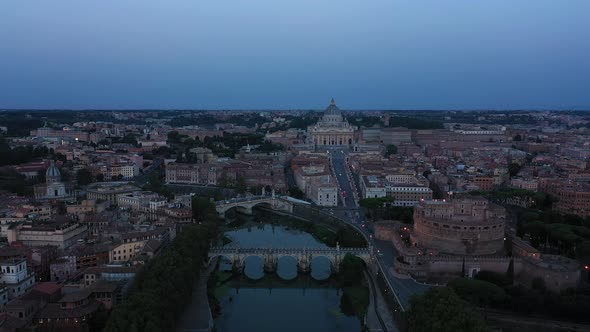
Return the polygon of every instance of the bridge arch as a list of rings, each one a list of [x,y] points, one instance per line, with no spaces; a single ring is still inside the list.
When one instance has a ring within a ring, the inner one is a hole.
[[[292,212],[293,208],[293,203],[287,199],[274,195],[272,196],[254,196],[246,198],[238,198],[230,200],[220,201],[216,202],[216,209],[219,215],[223,217],[227,211],[236,208],[243,213],[250,214],[252,213],[252,208],[259,205],[265,206],[273,210]]]
[[[218,261],[225,260],[232,263],[231,264],[235,263],[234,262],[234,260],[231,254],[223,253],[215,253],[211,254],[210,252],[208,259],[208,265],[211,265],[216,259],[220,260]]]
[[[312,256],[310,264],[310,274],[313,279],[320,281],[329,279],[334,273],[334,268],[332,259],[325,255],[315,255],[317,256]]]
[[[286,280],[291,280],[296,279],[299,273],[299,258],[294,255],[286,254],[284,255],[277,256],[276,263],[276,273],[281,279]]]
[[[241,258],[241,262],[239,266],[243,267],[242,268],[242,273],[251,279],[256,280],[263,278],[266,272],[265,269],[265,257],[261,255],[253,254],[252,255],[248,255]]]
[[[261,207],[273,210],[273,206],[272,202],[266,201],[261,201],[256,203],[255,202],[252,206],[251,204],[251,209],[255,208],[256,207]]]

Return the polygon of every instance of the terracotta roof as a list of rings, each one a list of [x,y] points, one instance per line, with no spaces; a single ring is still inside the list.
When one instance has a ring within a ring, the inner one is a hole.
[[[115,292],[119,286],[117,283],[114,283],[100,280],[94,283],[89,287],[87,289],[91,292]]]
[[[89,297],[91,293],[88,289],[83,289],[83,290],[76,292],[66,294],[57,302],[62,303],[64,303],[75,302],[83,300]]]
[[[22,328],[27,324],[26,321],[16,318],[5,313],[1,313],[3,314],[0,314],[0,332],[9,332],[16,331],[21,328]]]
[[[96,311],[100,307],[100,303],[96,301],[91,301],[89,304],[79,307],[72,309],[62,309],[58,303],[48,304],[37,316],[38,319],[51,318],[51,319],[62,318],[75,318],[80,317],[91,314]]]
[[[84,274],[99,274],[104,272],[109,273],[133,273],[138,271],[140,267],[130,266],[102,266],[98,267],[91,267],[87,268],[84,272]]]
[[[33,288],[33,289],[46,294],[52,294],[56,292],[61,291],[62,287],[62,285],[58,284],[55,282],[41,282],[36,284]]]

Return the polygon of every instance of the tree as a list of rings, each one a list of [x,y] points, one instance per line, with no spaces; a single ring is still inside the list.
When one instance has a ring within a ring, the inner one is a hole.
[[[522,141],[522,136],[519,134],[518,134],[513,137],[513,141]]]
[[[522,166],[516,163],[511,163],[508,167],[508,172],[510,176],[511,177],[512,177],[516,176],[519,172],[521,170]]]
[[[396,146],[392,144],[386,146],[385,157],[390,157],[388,156],[393,155],[397,154],[398,150],[397,146]]]
[[[464,256],[463,258],[462,263],[462,269],[461,276],[463,279],[466,275],[465,260]]]
[[[531,285],[532,289],[540,291],[542,293],[546,291],[546,285],[544,279],[537,277],[532,280]]]
[[[460,278],[452,281],[448,284],[455,292],[460,297],[478,307],[484,306],[485,307],[490,305],[503,303],[507,297],[505,291],[500,287],[490,282],[474,279]]]
[[[36,180],[39,184],[40,183],[46,182],[46,171],[44,170],[40,170],[37,173]]]
[[[27,183],[24,175],[22,175],[10,167],[0,167],[0,190],[4,190],[21,195],[25,194],[31,187],[27,185]]]
[[[197,222],[204,222],[208,220],[213,220],[217,217],[217,212],[214,203],[207,198],[199,197],[193,197],[192,201],[192,205],[193,219]]]
[[[451,288],[445,287],[436,287],[431,289],[421,296],[414,296],[410,301],[410,308],[408,315],[409,332],[430,332],[432,331],[443,332],[468,331],[475,332],[489,331],[481,315],[460,298]]]
[[[84,168],[77,171],[76,176],[77,183],[80,185],[86,185],[91,183],[94,182],[94,177],[92,173],[86,168]]]
[[[342,286],[346,287],[360,285],[363,279],[363,275],[364,265],[362,259],[351,254],[347,253],[342,260],[340,264],[340,268],[339,273]]]
[[[385,205],[390,204],[395,200],[391,197],[380,197],[376,198],[367,198],[359,200],[359,205],[367,210],[367,211],[374,221],[380,218],[383,214]]]
[[[167,135],[168,140],[172,143],[178,143],[180,140],[180,136],[178,132],[179,131],[170,131]]]
[[[505,287],[509,286],[513,283],[512,282],[506,274],[499,273],[491,271],[482,270],[476,274],[475,279],[489,282],[501,287]]]
[[[514,258],[511,258],[509,264],[506,275],[507,278],[511,285],[514,281]]]
[[[240,194],[241,194],[245,193],[247,188],[246,185],[245,180],[243,176],[238,176],[236,180],[236,192]]]
[[[152,191],[164,196],[169,199],[173,198],[174,197],[174,193],[167,187],[163,184],[159,176],[158,172],[152,172],[149,176],[149,180],[147,184],[143,187],[143,190],[148,191]]]
[[[199,277],[199,271],[207,257],[208,249],[211,239],[216,238],[217,229],[213,220],[207,220],[203,225],[190,225],[184,226],[182,231],[162,253],[149,260],[145,267],[136,274],[133,284],[129,291],[130,295],[121,303],[114,307],[108,321],[104,331],[175,331],[175,325],[186,304],[190,302],[193,293],[192,289]]]
[[[291,197],[299,199],[303,199],[305,198],[305,194],[297,187],[289,187],[288,192]]]

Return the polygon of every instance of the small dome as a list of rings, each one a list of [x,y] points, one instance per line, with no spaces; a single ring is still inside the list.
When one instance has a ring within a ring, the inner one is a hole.
[[[51,161],[51,163],[46,172],[46,178],[51,178],[49,177],[55,178],[59,178],[61,175],[59,170],[55,165],[54,161]]]

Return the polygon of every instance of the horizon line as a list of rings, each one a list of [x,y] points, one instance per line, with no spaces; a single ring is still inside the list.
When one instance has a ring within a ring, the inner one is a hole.
[[[4,108],[0,107],[0,112],[35,111],[69,111],[76,112],[109,111],[132,112],[177,111],[202,112],[218,111],[225,112],[286,112],[305,111],[322,112],[326,109],[302,108],[283,109],[271,108],[250,108],[246,109],[232,108],[212,108],[208,109],[204,108]],[[363,109],[343,109],[339,109],[344,112],[524,112],[565,112],[569,111],[584,112],[590,112],[590,108],[577,109],[575,108],[529,108],[519,108],[503,109],[495,108],[455,109],[451,108],[445,109],[430,109],[426,108],[420,109]]]

